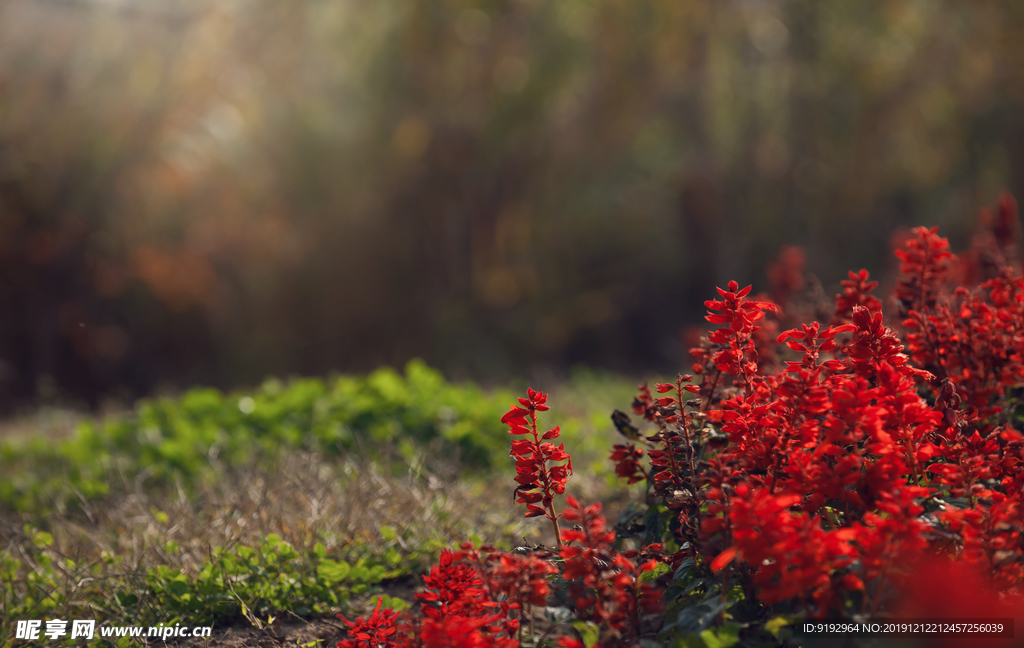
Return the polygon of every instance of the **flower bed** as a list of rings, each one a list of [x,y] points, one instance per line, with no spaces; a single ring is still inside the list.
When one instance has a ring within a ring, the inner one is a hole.
[[[1024,368],[1024,282],[1017,264],[1018,210],[1006,196],[966,253],[956,257],[936,229],[916,228],[897,252],[900,264],[893,309],[886,318],[867,271],[851,272],[828,323],[793,321],[799,306],[775,303],[732,282],[705,304],[713,329],[693,351],[693,374],[641,389],[632,407],[648,429],[643,433],[620,411],[612,419],[629,442],[613,447],[617,475],[646,485],[642,498],[610,531],[598,503],[584,506],[568,495],[560,505],[573,465],[556,428],[540,433],[538,414],[548,409],[547,395],[531,390],[501,419],[509,428],[517,472],[515,494],[529,516],[550,518],[557,547],[524,548],[519,554],[470,545],[444,556],[428,578],[419,614],[381,610],[350,623],[350,637],[339,646],[505,646],[542,643],[573,646],[689,645],[781,645],[792,639],[792,621],[810,618],[855,620],[908,616],[1011,617],[1022,605],[1024,505],[1024,436],[1018,430]],[[534,628],[538,608],[547,614],[542,629]],[[957,596],[935,589],[955,581]]]

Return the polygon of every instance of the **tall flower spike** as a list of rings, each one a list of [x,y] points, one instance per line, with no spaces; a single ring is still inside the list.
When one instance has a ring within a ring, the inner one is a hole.
[[[740,290],[737,282],[733,281],[727,285],[727,290],[718,287],[719,299],[705,301],[705,307],[709,310],[705,318],[709,323],[722,325],[708,336],[707,340],[720,348],[712,355],[711,360],[717,370],[738,379],[749,393],[753,388],[752,382],[758,370],[757,362],[758,358],[753,339],[754,334],[760,329],[754,324],[765,317],[765,312],[778,312],[778,307],[770,302],[745,299],[751,289],[750,285]]]
[[[517,503],[524,503],[528,509],[523,517],[535,517],[543,515],[552,521],[557,544],[561,546],[558,518],[553,505],[554,496],[564,493],[567,481],[573,470],[571,458],[562,444],[555,446],[551,441],[559,436],[559,426],[540,434],[537,425],[537,412],[548,410],[546,393],[528,389],[527,398],[519,398],[519,406],[513,405],[501,420],[509,426],[509,435],[527,435],[527,439],[513,439],[510,453],[516,460],[517,475],[516,480],[518,485],[514,492]],[[559,465],[548,465],[563,461],[567,462]]]

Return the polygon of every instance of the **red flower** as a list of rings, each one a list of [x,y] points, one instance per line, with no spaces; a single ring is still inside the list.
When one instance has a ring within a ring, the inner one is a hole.
[[[507,553],[502,553],[495,556],[495,563],[489,573],[490,581],[495,589],[505,595],[508,601],[514,605],[530,605],[545,606],[550,589],[547,577],[558,572],[557,568],[550,563],[535,556],[524,556]]]
[[[513,440],[510,455],[515,457],[517,470],[515,495],[518,503],[526,503],[527,511],[524,517],[546,516],[552,521],[556,536],[556,541],[560,542],[557,522],[558,516],[555,512],[553,502],[554,495],[563,493],[568,479],[572,472],[571,458],[564,448],[564,444],[556,446],[548,440],[559,437],[559,430],[557,426],[541,435],[538,431],[536,412],[547,410],[547,394],[528,389],[527,398],[519,398],[520,406],[513,406],[502,418],[502,422],[510,426],[509,435],[529,435],[533,438]],[[565,464],[548,467],[548,462],[566,461]]]
[[[662,603],[652,583],[640,583],[638,567],[629,559],[614,549],[615,532],[607,530],[600,503],[594,503],[584,509],[574,497],[566,496],[568,506],[563,514],[565,520],[578,523],[577,529],[562,531],[563,547],[559,554],[564,559],[563,577],[570,582],[569,592],[574,601],[577,618],[595,622],[600,628],[599,646],[629,645],[628,640],[634,639],[639,627],[639,610],[657,611],[662,609]]]
[[[350,638],[337,643],[338,648],[376,648],[394,645],[396,634],[396,621],[397,613],[390,609],[381,610],[382,598],[378,598],[377,606],[369,617],[359,617],[355,622],[349,621],[339,613],[338,618],[348,625]]]
[[[869,281],[869,274],[867,270],[863,269],[856,273],[852,271],[848,272],[849,279],[841,281],[844,293],[836,295],[835,301],[836,311],[832,320],[833,324],[847,323],[852,319],[853,309],[858,306],[873,312],[882,310],[882,302],[870,293],[878,287],[879,281]]]
[[[948,240],[937,235],[938,228],[917,227],[912,230],[912,236],[905,242],[905,247],[896,251],[896,256],[901,260],[900,269],[902,276],[896,287],[896,296],[905,309],[921,312],[934,306],[949,277],[952,264],[956,262],[956,258],[949,250]]]
[[[635,446],[634,444],[615,444],[610,458],[616,465],[615,471],[618,476],[622,478],[627,479],[627,483],[631,485],[647,477],[647,475],[640,462],[644,455],[644,450]]]

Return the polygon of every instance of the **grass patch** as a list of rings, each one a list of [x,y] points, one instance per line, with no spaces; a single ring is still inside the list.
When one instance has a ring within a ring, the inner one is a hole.
[[[493,494],[510,492],[512,462],[500,416],[514,400],[512,393],[451,384],[422,364],[410,363],[404,376],[390,370],[328,382],[317,380],[271,381],[254,391],[224,395],[212,390],[193,390],[180,398],[145,401],[129,414],[102,421],[85,421],[73,435],[40,436],[10,435],[0,442],[0,584],[4,614],[0,624],[0,646],[11,646],[17,619],[95,619],[108,626],[174,624],[265,627],[292,618],[329,618],[338,611],[359,614],[379,595],[387,595],[393,608],[409,604],[440,550],[474,537],[506,548],[543,539],[544,527],[535,520],[522,520],[513,510],[512,498]],[[558,391],[560,424],[580,461],[572,488],[588,498],[600,497],[611,472],[604,455],[614,436],[605,408],[610,401],[628,405],[634,383],[580,371]]]

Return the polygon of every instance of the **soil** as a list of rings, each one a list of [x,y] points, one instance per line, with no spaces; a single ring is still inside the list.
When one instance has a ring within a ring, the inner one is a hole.
[[[333,648],[343,637],[341,620],[334,618],[307,621],[299,620],[277,623],[262,630],[253,626],[245,625],[212,629],[212,636],[207,638],[169,639],[165,645],[182,647],[253,648],[263,648],[287,646],[307,646],[311,648]],[[164,643],[157,640],[150,645],[160,645]]]

